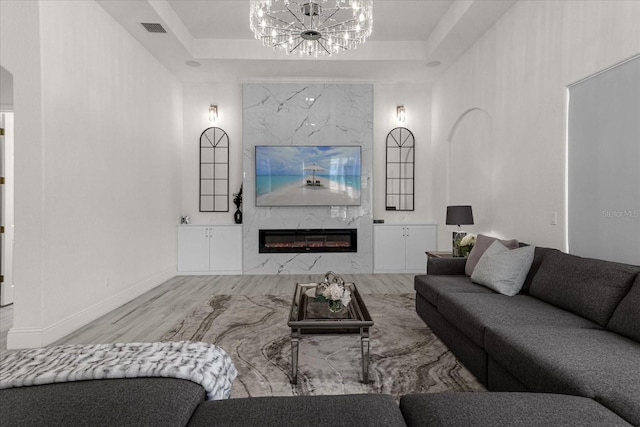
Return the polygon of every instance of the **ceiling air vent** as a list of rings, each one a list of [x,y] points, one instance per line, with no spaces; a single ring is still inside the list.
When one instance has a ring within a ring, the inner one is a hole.
[[[160,23],[142,23],[141,24],[148,32],[153,33],[167,33],[167,32]]]

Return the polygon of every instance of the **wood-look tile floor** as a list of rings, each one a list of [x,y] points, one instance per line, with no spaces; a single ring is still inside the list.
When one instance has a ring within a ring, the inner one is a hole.
[[[195,276],[177,276],[126,304],[112,311],[56,342],[51,345],[70,344],[85,344],[127,342],[142,342],[157,341],[168,330],[193,311],[203,300],[215,295],[284,295],[292,293],[296,283],[304,283],[317,282],[323,278],[322,274],[304,275],[290,275]],[[361,294],[414,293],[413,282],[414,274],[370,274],[346,275],[342,276],[347,282],[355,282]],[[7,333],[12,324],[13,306],[0,307],[0,351],[6,350]]]

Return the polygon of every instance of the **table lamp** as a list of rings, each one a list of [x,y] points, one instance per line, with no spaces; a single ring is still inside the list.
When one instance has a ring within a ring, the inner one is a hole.
[[[453,257],[460,257],[464,256],[460,253],[459,244],[460,240],[468,233],[460,231],[460,225],[473,225],[474,223],[472,209],[471,205],[457,205],[453,206],[447,206],[446,225],[458,225],[458,230],[453,232],[452,240],[453,248]]]

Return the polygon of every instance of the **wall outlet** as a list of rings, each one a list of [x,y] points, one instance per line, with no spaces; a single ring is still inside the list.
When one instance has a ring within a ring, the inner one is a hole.
[[[557,212],[551,212],[551,225],[557,225]]]

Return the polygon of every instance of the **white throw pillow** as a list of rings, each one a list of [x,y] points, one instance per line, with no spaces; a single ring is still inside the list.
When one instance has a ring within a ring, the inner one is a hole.
[[[492,243],[479,260],[471,276],[471,280],[476,283],[484,286],[504,295],[512,296],[517,294],[521,289],[523,285],[534,258],[535,246],[526,246],[511,250],[507,248],[500,242],[496,241]]]

